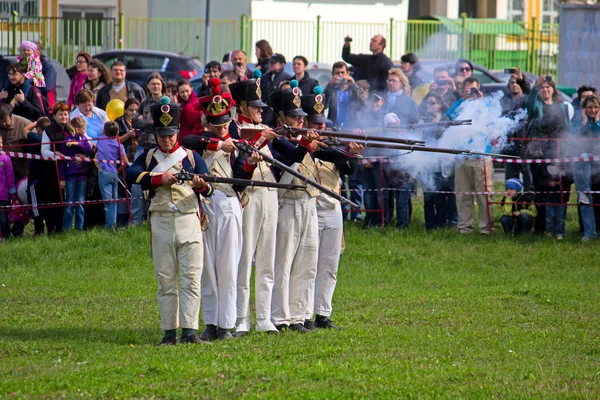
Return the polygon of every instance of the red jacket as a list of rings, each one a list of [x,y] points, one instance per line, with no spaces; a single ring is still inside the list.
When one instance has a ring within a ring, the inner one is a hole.
[[[188,100],[184,102],[178,95],[178,101],[181,105],[180,120],[180,124],[179,143],[181,144],[184,137],[191,135],[199,135],[203,130],[201,120],[202,112],[200,108],[200,104],[196,94],[192,91]]]

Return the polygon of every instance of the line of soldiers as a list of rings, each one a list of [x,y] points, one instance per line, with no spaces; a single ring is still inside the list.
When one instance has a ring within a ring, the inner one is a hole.
[[[141,184],[150,194],[149,219],[153,260],[158,283],[158,299],[162,330],[166,331],[160,345],[170,345],[178,343],[177,328],[182,327],[181,343],[198,343],[247,335],[250,330],[250,278],[253,263],[255,268],[256,331],[278,334],[287,330],[305,333],[321,328],[340,329],[330,319],[343,235],[342,213],[339,201],[308,185],[303,189],[290,190],[265,187],[238,187],[221,183],[209,184],[202,179],[202,174],[249,179],[257,181],[303,184],[301,180],[266,163],[257,151],[250,154],[238,150],[236,143],[243,141],[337,193],[340,188],[340,173],[351,175],[357,167],[356,154],[364,148],[352,143],[346,151],[322,147],[316,132],[308,131],[296,140],[290,141],[262,123],[262,112],[267,105],[261,101],[260,76],[255,78],[230,84],[230,93],[221,93],[219,80],[211,80],[211,94],[200,99],[205,130],[201,136],[187,136],[180,147],[177,143],[179,105],[165,103],[151,107],[158,147],[141,155],[127,171],[128,182]],[[300,97],[298,87],[289,88],[269,95],[280,123],[296,128],[325,129],[324,100],[320,93]],[[197,335],[201,298],[205,328],[201,335]],[[192,180],[180,181],[177,175],[183,170],[194,173]],[[232,106],[236,110],[237,120],[232,120]]]

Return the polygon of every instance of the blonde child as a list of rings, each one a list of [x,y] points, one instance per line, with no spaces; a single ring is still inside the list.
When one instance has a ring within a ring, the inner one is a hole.
[[[86,193],[88,169],[88,163],[69,160],[61,162],[59,170],[60,185],[61,189],[66,189],[66,203],[84,202]],[[67,129],[68,134],[65,138],[65,142],[60,145],[60,153],[66,156],[71,157],[83,155],[86,156],[93,156],[93,151],[92,146],[85,135],[86,129],[86,120],[80,116],[72,119],[70,124],[73,129]],[[83,230],[84,222],[84,208],[82,204],[66,206],[63,216],[63,231],[71,229],[73,222],[73,216],[75,216],[75,229],[79,230]]]

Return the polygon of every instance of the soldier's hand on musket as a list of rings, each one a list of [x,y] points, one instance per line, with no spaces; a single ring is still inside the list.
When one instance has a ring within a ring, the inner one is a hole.
[[[310,144],[309,148],[311,153],[312,152],[313,152],[321,150],[323,148],[327,148],[328,146],[328,145],[322,142],[317,140],[313,140]]]
[[[356,129],[352,130],[352,133],[354,134],[361,135],[365,135],[365,131],[362,129]]]
[[[264,159],[262,157],[258,152],[254,151],[253,151],[251,156],[248,159],[249,163],[252,164],[256,164]]]
[[[260,134],[268,141],[272,141],[272,140],[280,138],[281,136],[271,129],[266,129]]]
[[[204,180],[198,175],[194,175],[192,179],[192,186],[196,188],[201,188],[205,186],[206,184]]]
[[[161,185],[164,186],[170,186],[178,181],[177,177],[170,173],[170,172],[166,172],[162,174],[161,179]]]
[[[230,138],[226,139],[227,140],[222,141],[221,150],[227,153],[231,153],[237,150],[237,148],[234,141]]]
[[[349,152],[355,154],[357,154],[363,151],[364,150],[364,146],[356,143],[354,142],[350,142],[348,148]]]
[[[310,141],[316,140],[319,138],[319,134],[316,132],[312,130],[307,131],[303,132],[302,136],[305,140]]]

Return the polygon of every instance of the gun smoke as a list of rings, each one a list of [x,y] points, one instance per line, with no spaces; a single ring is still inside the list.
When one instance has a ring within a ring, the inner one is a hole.
[[[510,118],[502,115],[501,99],[505,95],[499,91],[484,99],[465,101],[458,109],[457,120],[472,119],[472,125],[452,126],[445,129],[441,135],[434,130],[386,132],[384,136],[399,138],[421,140],[426,140],[426,147],[468,150],[497,153],[506,145],[508,136],[513,130],[517,129],[526,116],[525,110]],[[421,181],[422,184],[430,184],[433,179],[433,174],[441,172],[445,176],[450,176],[453,172],[454,163],[463,157],[470,156],[414,151],[369,148],[362,154],[366,157],[382,157],[389,163],[386,168],[409,175]]]

